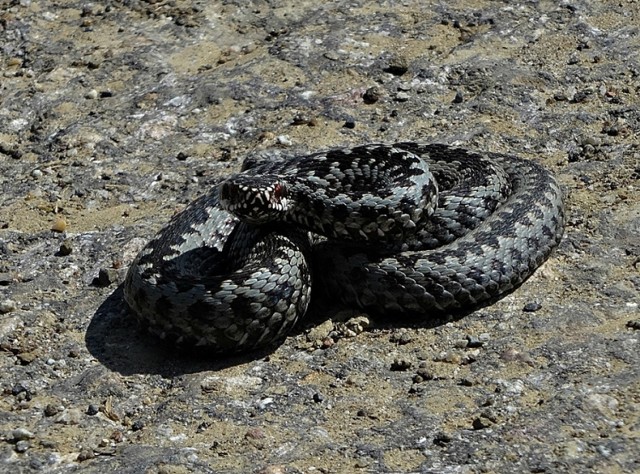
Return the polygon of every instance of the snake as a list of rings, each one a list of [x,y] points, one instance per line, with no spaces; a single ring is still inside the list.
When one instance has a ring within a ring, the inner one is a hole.
[[[307,311],[312,300],[326,301],[390,318],[398,316],[429,320],[440,314],[466,312],[491,304],[520,286],[546,260],[562,238],[564,221],[564,192],[552,174],[536,162],[507,154],[475,151],[437,143],[403,142],[388,144],[369,144],[285,157],[249,154],[240,171],[215,182],[207,192],[189,204],[146,244],[131,263],[124,282],[124,299],[134,315],[147,330],[180,346],[200,348],[217,353],[254,351],[282,341]]]

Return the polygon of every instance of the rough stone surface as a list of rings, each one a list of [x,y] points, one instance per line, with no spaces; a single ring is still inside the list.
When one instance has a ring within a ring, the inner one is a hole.
[[[325,472],[638,472],[640,468],[640,334],[638,327],[640,273],[640,3],[629,1],[500,2],[382,1],[150,1],[26,1],[0,2],[0,297],[0,469],[4,472]],[[246,154],[274,147],[297,151],[393,140],[437,141],[526,156],[551,168],[568,191],[566,236],[557,252],[525,285],[498,303],[453,322],[426,320],[416,324],[376,319],[361,333],[311,345],[304,331],[335,316],[318,311],[278,348],[262,354],[213,360],[198,354],[177,354],[137,328],[123,306],[120,285],[128,264],[144,243],[175,213],[222,175],[236,170]],[[541,305],[535,313],[522,310],[530,304]]]

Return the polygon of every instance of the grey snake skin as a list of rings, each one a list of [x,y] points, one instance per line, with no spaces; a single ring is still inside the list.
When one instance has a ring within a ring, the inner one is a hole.
[[[473,152],[445,145],[407,142],[390,145],[373,144],[272,161],[247,159],[243,171],[224,180],[177,215],[141,251],[129,268],[124,287],[125,300],[139,320],[155,334],[188,346],[202,346],[215,352],[235,352],[252,350],[280,341],[306,312],[313,293],[374,314],[392,315],[405,314],[425,319],[436,313],[466,311],[491,303],[520,285],[546,260],[563,235],[563,193],[551,174],[536,163],[509,155]]]

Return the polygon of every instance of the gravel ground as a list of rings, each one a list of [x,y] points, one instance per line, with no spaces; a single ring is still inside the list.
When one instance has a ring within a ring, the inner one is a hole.
[[[638,472],[640,468],[640,204],[640,3],[633,1],[494,2],[389,1],[108,1],[104,2],[0,0],[0,469],[4,472],[317,473]],[[566,237],[552,258],[523,287],[494,305],[455,321],[402,322],[371,318],[364,314],[317,310],[278,348],[240,358],[177,353],[137,328],[122,302],[121,284],[128,265],[145,242],[175,213],[222,175],[237,170],[242,158],[254,150],[280,149],[290,153],[368,142],[402,140],[449,142],[475,149],[514,153],[538,161],[554,172],[568,192]]]

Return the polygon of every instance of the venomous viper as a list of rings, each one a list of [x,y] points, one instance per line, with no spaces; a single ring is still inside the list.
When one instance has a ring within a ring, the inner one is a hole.
[[[437,312],[467,311],[493,301],[517,287],[541,265],[559,242],[563,231],[563,194],[555,180],[541,165],[510,155],[473,152],[444,145],[408,142],[391,145],[372,144],[273,161],[247,159],[243,171],[226,179],[177,215],[145,246],[129,268],[124,287],[125,300],[139,319],[155,333],[187,345],[203,346],[221,352],[253,350],[282,339],[306,310],[311,298],[311,285],[332,298],[373,313],[413,315],[424,319]]]

